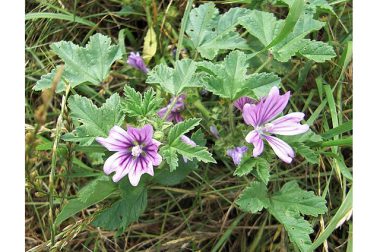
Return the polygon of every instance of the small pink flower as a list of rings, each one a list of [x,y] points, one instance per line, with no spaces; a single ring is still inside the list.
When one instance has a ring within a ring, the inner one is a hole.
[[[235,165],[237,166],[239,165],[244,154],[248,149],[246,146],[242,146],[240,147],[236,147],[232,149],[228,149],[226,154],[232,158]]]
[[[143,173],[147,173],[152,176],[154,175],[153,166],[157,166],[162,162],[162,158],[158,152],[158,148],[161,143],[153,138],[153,127],[148,124],[140,129],[131,127],[127,127],[127,131],[118,126],[115,126],[111,129],[107,138],[97,137],[96,140],[110,151],[115,151],[116,153],[110,156],[106,161],[104,165],[104,172],[108,175],[114,172],[116,172],[112,179],[116,183],[128,174],[129,180],[133,186],[137,186]]]
[[[186,97],[183,93],[182,95],[181,95],[177,98],[176,102],[173,106],[166,119],[166,121],[172,122],[173,121],[176,123],[183,121],[183,119],[180,113],[182,111],[185,109],[185,105],[184,101]],[[159,110],[157,113],[161,118],[163,118],[167,112],[169,108],[170,108],[173,101],[173,98],[171,98],[168,105]]]
[[[287,143],[280,139],[273,136],[273,134],[284,135],[295,135],[303,133],[309,129],[309,125],[301,125],[300,122],[304,117],[304,113],[298,112],[291,113],[273,120],[276,117],[285,109],[290,97],[290,92],[285,93],[284,95],[280,95],[278,87],[273,87],[270,91],[267,97],[264,98],[256,104],[245,104],[243,108],[243,116],[245,123],[253,126],[254,128],[245,138],[248,143],[252,143],[254,145],[253,156],[255,157],[259,156],[263,152],[264,144],[263,140],[267,141],[277,156],[286,163],[291,163],[295,155],[294,151]]]
[[[241,97],[234,101],[234,103],[233,103],[235,107],[241,111],[243,111],[243,109],[244,105],[248,103],[249,104],[254,104],[255,102],[256,101],[251,98],[246,96],[242,96],[244,97]]]
[[[149,70],[146,66],[143,59],[137,51],[137,53],[131,52],[129,56],[128,55],[127,63],[134,68],[135,68],[145,73],[146,74]]]

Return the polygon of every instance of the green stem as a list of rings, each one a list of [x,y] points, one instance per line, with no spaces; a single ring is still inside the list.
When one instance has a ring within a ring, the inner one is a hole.
[[[165,121],[172,110],[177,101],[179,97],[179,95],[177,96],[175,96],[168,109],[164,115],[163,119],[162,117],[163,121]]]
[[[235,127],[234,120],[234,112],[233,114],[234,106],[232,100],[229,106],[229,123],[231,132],[233,131]]]
[[[208,110],[202,103],[200,100],[196,100],[193,104],[208,120],[210,118],[210,114]]]
[[[54,143],[52,151],[52,157],[51,168],[49,178],[49,223],[51,227],[51,238],[50,249],[54,248],[55,242],[55,236],[54,213],[54,197],[55,191],[54,184],[55,176],[55,172],[57,164],[57,153],[58,145],[61,134],[63,123],[63,116],[67,99],[70,89],[70,85],[67,85],[65,94],[62,99],[61,107],[61,111],[56,124],[56,132],[54,140]]]
[[[258,68],[256,70],[254,73],[259,73],[266,65],[272,61],[273,57],[274,56],[269,56],[265,62]]]
[[[193,0],[189,0],[187,3],[183,18],[182,18],[180,31],[179,38],[177,46],[176,56],[176,60],[179,60],[180,51],[182,50],[182,46],[184,34],[188,19],[190,11],[192,6]]]

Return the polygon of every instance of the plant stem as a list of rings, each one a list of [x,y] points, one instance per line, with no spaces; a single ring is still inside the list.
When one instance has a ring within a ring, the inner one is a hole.
[[[176,60],[179,60],[180,51],[182,50],[182,46],[184,34],[188,19],[190,11],[192,6],[193,0],[188,0],[187,3],[183,18],[182,17],[180,32],[177,47],[176,56]]]
[[[254,73],[259,73],[266,65],[272,61],[273,57],[274,56],[269,56],[265,62],[259,67],[258,67]]]
[[[165,121],[173,108],[179,97],[179,95],[177,96],[175,96],[173,100],[168,108],[168,109],[164,115],[164,117],[162,118],[164,122]]]
[[[233,131],[235,127],[234,122],[234,112],[233,114],[234,106],[232,100],[229,106],[229,124],[231,132]]]
[[[210,118],[210,114],[206,107],[204,106],[200,100],[196,100],[193,104],[208,120]]]
[[[57,150],[63,124],[63,116],[67,99],[70,89],[70,85],[67,85],[65,94],[62,99],[61,107],[61,111],[56,124],[56,130],[53,148],[52,151],[52,157],[51,168],[49,178],[49,222],[51,229],[51,238],[50,249],[54,248],[55,242],[55,236],[54,213],[54,198],[55,190],[54,185],[55,173],[57,162]]]

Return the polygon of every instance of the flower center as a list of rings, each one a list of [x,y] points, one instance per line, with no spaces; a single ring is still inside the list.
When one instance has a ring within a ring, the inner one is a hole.
[[[132,155],[132,156],[136,157],[140,156],[140,155],[143,151],[140,145],[137,145],[133,147],[131,151]]]

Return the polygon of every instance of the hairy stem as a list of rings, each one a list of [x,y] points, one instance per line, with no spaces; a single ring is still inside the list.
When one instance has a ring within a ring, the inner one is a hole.
[[[179,56],[181,49],[182,51],[182,46],[184,34],[188,19],[190,11],[192,6],[193,0],[188,0],[187,3],[183,18],[182,17],[180,32],[177,47],[176,56],[176,60],[179,60]]]
[[[228,117],[229,115],[229,124],[231,132],[233,131],[235,127],[234,120],[234,112],[233,114],[234,106],[232,100],[229,106],[229,110],[228,113],[229,111]]]
[[[70,85],[67,85],[65,94],[62,99],[61,107],[61,111],[57,121],[56,128],[55,137],[52,152],[52,157],[51,168],[49,178],[49,223],[51,227],[51,241],[50,246],[51,250],[54,247],[55,243],[55,236],[54,213],[54,199],[55,189],[54,187],[55,173],[57,162],[57,150],[63,124],[63,116],[66,104],[68,94],[69,94],[70,89]]]

